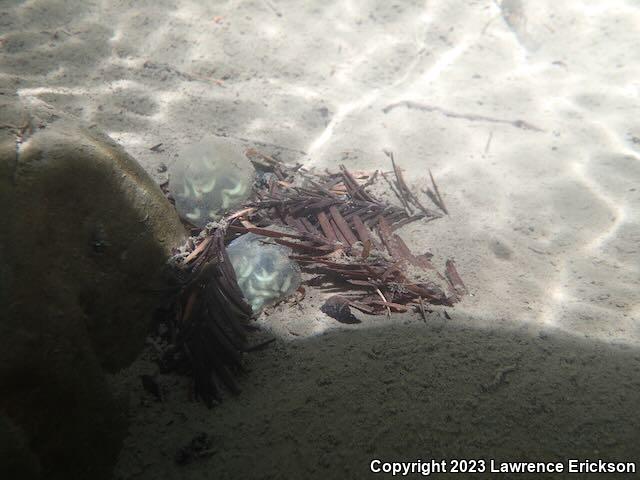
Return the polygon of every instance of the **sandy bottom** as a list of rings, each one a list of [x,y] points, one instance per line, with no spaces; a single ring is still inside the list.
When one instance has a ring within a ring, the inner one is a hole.
[[[370,460],[405,461],[460,458],[471,459],[558,461],[581,459],[639,460],[637,406],[640,399],[640,353],[634,348],[599,344],[562,335],[526,335],[503,329],[479,329],[465,325],[470,320],[454,315],[450,321],[434,316],[425,324],[416,321],[328,334],[301,342],[281,343],[268,350],[248,356],[248,373],[241,380],[243,392],[211,410],[186,400],[184,379],[163,378],[170,395],[161,404],[140,393],[133,394],[132,430],[120,460],[117,478],[169,479],[178,478],[367,478]],[[175,465],[176,446],[186,446],[198,432],[206,432],[212,440],[211,457],[183,467]],[[436,478],[492,478],[484,475],[451,475]],[[154,366],[140,362],[133,373],[149,371]],[[135,392],[140,388],[133,374],[126,386]]]
[[[37,97],[103,128],[133,154],[160,183],[181,147],[210,134],[229,137],[285,160],[297,160],[321,169],[343,163],[353,169],[390,168],[382,148],[393,150],[413,187],[423,187],[432,169],[452,216],[436,222],[407,226],[401,233],[416,252],[431,251],[439,265],[452,256],[472,293],[451,312],[451,321],[436,312],[425,323],[415,318],[364,318],[362,324],[344,328],[317,311],[323,294],[315,291],[299,310],[282,306],[259,322],[279,337],[275,347],[247,356],[248,374],[241,379],[243,393],[210,410],[188,400],[183,379],[163,378],[168,391],[165,403],[154,403],[142,390],[136,375],[155,370],[144,357],[114,381],[129,390],[133,425],[117,469],[116,478],[356,478],[368,476],[368,461],[375,457],[391,460],[458,456],[518,460],[585,458],[640,461],[640,254],[640,51],[637,46],[640,11],[635,0],[565,1],[540,0],[388,2],[368,0],[335,2],[261,1],[134,1],[5,0],[0,11],[0,89]],[[201,430],[213,438],[211,455],[181,468],[173,462],[175,452]]]

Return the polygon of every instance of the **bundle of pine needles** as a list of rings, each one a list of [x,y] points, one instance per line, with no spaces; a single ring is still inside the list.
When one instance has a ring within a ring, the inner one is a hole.
[[[291,249],[291,257],[311,276],[306,282],[307,286],[334,291],[321,310],[342,323],[358,322],[351,309],[374,315],[413,311],[425,316],[429,304],[451,306],[467,292],[452,260],[447,260],[445,272],[438,272],[432,263],[430,253],[414,254],[396,230],[414,221],[430,222],[448,213],[438,188],[430,172],[431,185],[421,190],[433,206],[429,209],[409,187],[391,152],[385,152],[391,161],[392,171],[351,172],[343,164],[337,172],[314,173],[298,165],[288,165],[250,148],[246,153],[259,173],[250,201],[218,223],[209,224],[204,230],[192,229],[195,235],[173,263],[178,286],[159,316],[165,342],[160,361],[165,370],[181,370],[190,373],[194,380],[194,394],[209,404],[220,399],[221,383],[234,393],[239,391],[233,375],[242,369],[241,354],[264,345],[270,340],[250,346],[246,333],[251,328],[252,311],[239,288],[225,246],[233,237],[249,232],[266,237]],[[373,185],[383,180],[397,197],[397,205],[381,200],[372,193]]]

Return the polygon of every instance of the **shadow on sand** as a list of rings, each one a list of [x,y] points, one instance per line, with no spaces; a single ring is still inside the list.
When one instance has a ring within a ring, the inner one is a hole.
[[[168,401],[139,407],[117,470],[117,478],[184,478],[370,478],[370,460],[401,461],[460,458],[505,461],[554,461],[567,463],[568,459],[637,462],[640,458],[640,350],[634,347],[605,345],[554,333],[531,336],[505,330],[480,330],[436,318],[426,324],[416,323],[363,330],[341,331],[295,343],[282,343],[247,358],[250,374],[242,378],[243,393],[211,410],[185,400],[184,390],[174,387]],[[202,430],[213,440],[213,455],[181,468],[173,463],[174,450]],[[498,474],[484,473],[469,478],[509,478]],[[581,474],[546,476],[546,478],[583,478]],[[438,478],[463,478],[467,475],[433,475]],[[521,474],[517,478],[540,478],[545,476]],[[584,478],[600,478],[608,475],[590,474]]]

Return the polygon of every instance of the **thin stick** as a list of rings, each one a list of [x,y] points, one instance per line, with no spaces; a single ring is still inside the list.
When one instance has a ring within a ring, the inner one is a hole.
[[[434,190],[439,202],[439,206],[443,211],[445,214],[449,215],[449,213],[443,201],[436,183],[435,182],[430,169],[429,173]]]
[[[328,218],[324,212],[319,212],[317,216],[318,221],[322,230],[324,234],[328,239],[329,241],[333,242],[337,242],[338,238],[336,234],[331,226]]]
[[[387,310],[387,315],[389,319],[391,315],[391,311],[389,306],[385,304],[389,303],[379,288],[375,288],[376,292],[381,298],[384,303]]]
[[[367,259],[370,254],[372,245],[372,241],[368,238],[367,240],[363,242],[363,248],[362,253],[361,255],[363,259]]]
[[[387,176],[383,171],[381,174],[393,192],[400,201],[405,209],[409,214],[409,215],[413,215],[413,210],[408,204],[405,198],[400,193],[390,180],[389,180]]]
[[[418,215],[411,216],[397,222],[393,223],[391,227],[391,231],[394,231],[406,225],[416,221],[420,219],[425,218],[425,214],[416,214]],[[427,222],[435,219],[438,217],[431,217],[426,220]]]
[[[329,207],[330,213],[336,225],[345,238],[348,244],[351,246],[357,242],[358,240],[351,230],[349,226],[344,218],[340,213],[335,205],[331,205],[333,206]]]
[[[350,243],[342,232],[333,218],[329,218],[329,222],[331,227],[335,233],[337,237],[339,242],[340,242],[345,246],[349,246],[350,248],[351,244]]]
[[[364,190],[359,190],[359,185],[357,181],[344,165],[341,165],[340,168],[341,169],[345,179],[345,185],[347,188],[351,188],[354,193],[351,195],[355,198],[359,198],[366,201],[373,202],[373,198]]]
[[[357,189],[353,191],[353,194],[356,194],[362,191],[374,183],[380,170],[376,170],[368,179],[364,184],[360,185]]]
[[[212,240],[211,236],[204,239],[185,259],[185,264],[188,264],[202,253]]]
[[[484,151],[484,155],[486,155],[488,154],[492,139],[493,135],[493,131],[491,131],[489,135],[488,139],[486,143]]]
[[[426,315],[423,301],[422,297],[418,297],[419,305],[421,316],[423,320],[426,324]]]
[[[368,241],[371,242],[371,236],[359,215],[354,215],[352,220],[357,233],[361,241],[364,243]]]
[[[418,199],[408,187],[404,179],[401,169],[396,165],[392,151],[384,150],[384,153],[390,158],[396,178],[398,189],[405,199],[406,203],[410,202],[417,208],[422,211],[428,216],[440,216],[438,213],[426,208]]]
[[[447,117],[465,119],[471,121],[480,121],[505,124],[521,129],[539,132],[544,132],[544,130],[523,120],[509,120],[474,114],[464,114],[451,111],[435,106],[423,104],[411,101],[402,101],[386,106],[382,110],[385,114],[396,108],[403,106],[407,107],[409,109],[431,112],[437,112]]]
[[[253,214],[256,210],[254,207],[250,207],[243,209],[236,212],[226,217],[224,221],[229,222],[239,217],[245,216]]]

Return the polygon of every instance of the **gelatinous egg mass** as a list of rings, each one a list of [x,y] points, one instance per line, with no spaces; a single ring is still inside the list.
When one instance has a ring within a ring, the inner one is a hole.
[[[251,190],[255,175],[255,171],[251,163],[245,156],[240,146],[228,140],[215,137],[205,139],[184,148],[179,152],[179,157],[169,171],[169,189],[175,201],[176,209],[181,216],[196,226],[203,227],[210,221],[218,219],[224,211],[237,207],[246,200]]]
[[[248,302],[252,307],[255,313],[259,312],[266,306],[271,305],[295,292],[301,281],[299,266],[289,258],[291,252],[289,248],[271,243],[266,243],[264,237],[249,233],[241,236],[231,242],[227,248],[229,257],[236,274],[238,284]]]

